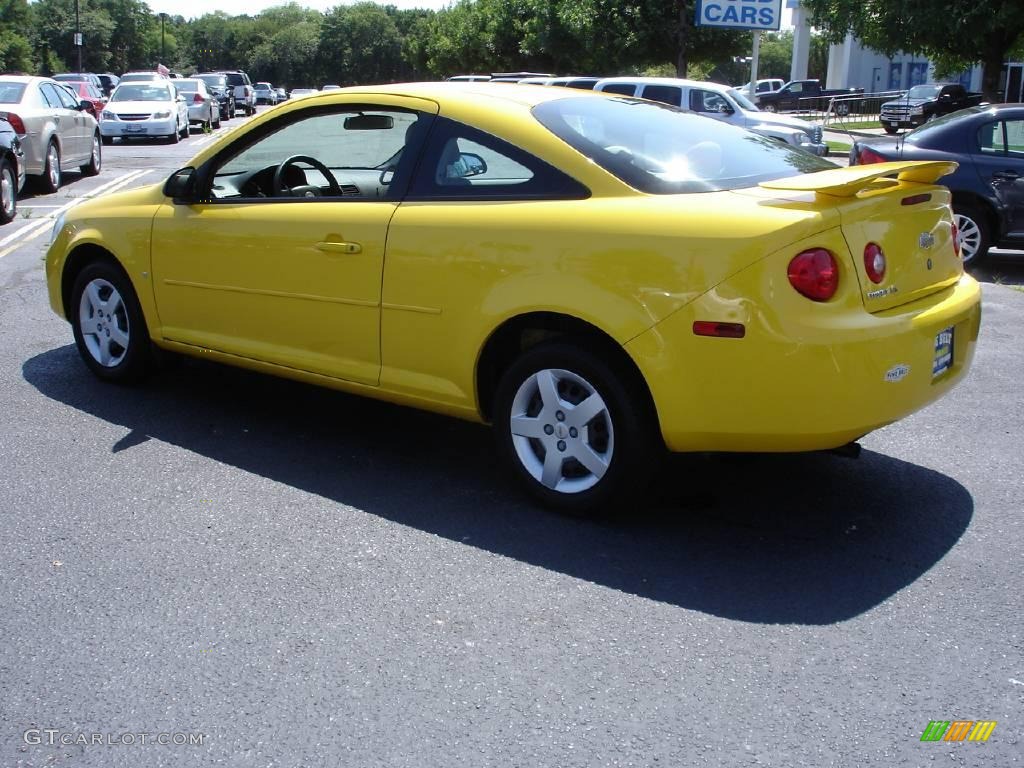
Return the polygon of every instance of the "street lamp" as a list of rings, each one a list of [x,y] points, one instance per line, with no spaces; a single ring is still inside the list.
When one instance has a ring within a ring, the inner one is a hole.
[[[167,13],[162,12],[160,13],[161,25],[161,63],[166,66],[165,45],[165,22],[167,17]]]

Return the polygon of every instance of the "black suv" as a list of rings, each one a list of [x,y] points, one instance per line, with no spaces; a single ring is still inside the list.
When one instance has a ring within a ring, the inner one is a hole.
[[[245,72],[239,70],[223,71],[228,83],[232,87],[236,106],[236,108],[243,110],[246,115],[252,115],[256,112],[255,93],[250,78]]]
[[[234,90],[224,73],[203,73],[194,75],[194,78],[203,81],[210,92],[218,102],[221,120],[229,120],[234,116],[236,109]]]

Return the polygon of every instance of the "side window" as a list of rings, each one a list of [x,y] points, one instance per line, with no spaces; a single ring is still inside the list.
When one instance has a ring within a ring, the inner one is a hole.
[[[633,84],[627,83],[611,83],[606,85],[602,89],[604,92],[628,96],[633,96],[635,92],[636,88]]]
[[[413,180],[409,197],[416,199],[580,199],[589,196],[589,191],[576,181],[532,155],[494,136],[446,118],[438,118]]]
[[[641,96],[646,99],[659,102],[678,107],[682,106],[682,89],[677,86],[655,85],[646,85]]]
[[[1005,146],[1007,154],[1013,157],[1024,159],[1024,120],[1009,120],[1004,123],[1005,127]]]
[[[1001,155],[1005,154],[1006,148],[1003,126],[1003,122],[995,122],[983,125],[979,130],[978,135],[978,141],[980,152],[984,154]]]
[[[790,87],[790,92],[795,94],[799,94],[803,92],[803,88],[804,84],[802,83],[793,83]]]
[[[40,88],[45,104],[51,108],[58,109],[64,108],[64,106],[60,99],[56,89],[51,83],[43,83]]]
[[[717,113],[722,111],[728,107],[728,102],[719,94],[710,91],[698,90],[692,90],[690,94],[690,107],[691,111],[706,113],[710,112]]]
[[[212,171],[209,196],[212,200],[320,198],[371,201],[394,199],[398,185],[404,188],[414,157],[403,153],[407,143],[418,141],[420,121],[429,121],[429,117],[410,110],[369,105],[355,105],[342,107],[313,108],[285,116],[272,125],[271,130],[232,156],[218,159]]]
[[[54,88],[64,108],[74,110],[78,109],[78,100],[73,96],[65,88]]]

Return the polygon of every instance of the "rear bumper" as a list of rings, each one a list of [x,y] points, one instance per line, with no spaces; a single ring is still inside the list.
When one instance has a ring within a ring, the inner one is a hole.
[[[172,135],[177,132],[178,128],[175,115],[165,119],[155,119],[132,121],[122,121],[104,120],[99,124],[101,135],[105,137],[116,137],[141,138]]]
[[[776,285],[763,302],[738,297],[744,294],[725,283],[627,344],[627,349],[644,374],[653,395],[666,445],[673,451],[754,451],[777,452],[817,450],[837,447],[906,416],[943,396],[965,377],[973,358],[980,324],[981,290],[974,279],[964,274],[956,284],[917,301],[873,315],[860,308],[800,315],[777,310],[781,293],[790,291],[789,285]],[[699,337],[691,331],[694,320],[744,322],[747,335],[741,339]],[[954,328],[953,360],[949,370],[933,378],[937,334],[948,328]]]

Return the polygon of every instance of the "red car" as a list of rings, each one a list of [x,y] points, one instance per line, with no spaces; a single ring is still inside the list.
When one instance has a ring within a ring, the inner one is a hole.
[[[98,121],[101,113],[108,100],[96,86],[91,83],[83,81],[61,81],[61,84],[68,88],[73,92],[77,99],[89,102],[92,106],[92,113],[94,118]]]

